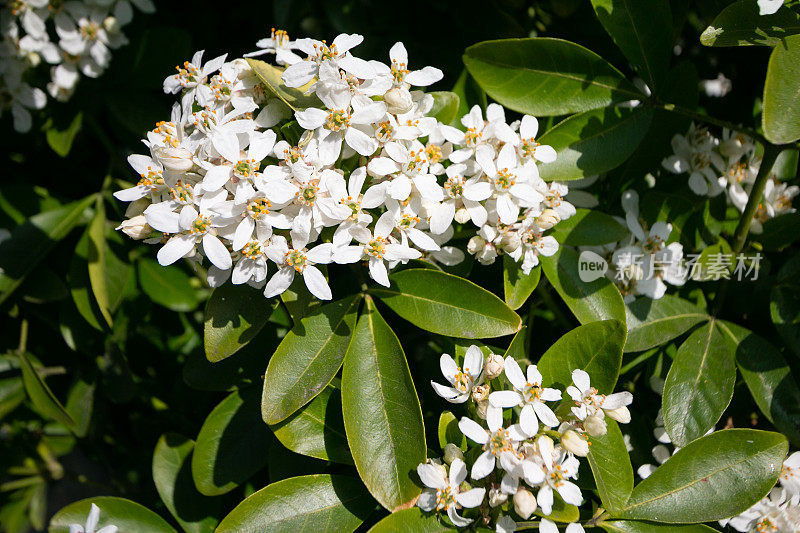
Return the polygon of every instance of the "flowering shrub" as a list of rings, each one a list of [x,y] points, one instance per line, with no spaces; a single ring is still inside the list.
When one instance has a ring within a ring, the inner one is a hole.
[[[418,57],[411,39],[385,41],[342,30],[331,41],[298,37],[295,29],[317,34],[308,21],[273,30],[242,55],[196,52],[150,83],[172,100],[171,116],[140,111],[154,123],[141,139],[128,141],[94,117],[84,159],[77,126],[61,156],[91,169],[98,143],[108,150],[109,166],[99,192],[65,203],[43,188],[0,187],[6,229],[0,235],[0,304],[19,333],[9,331],[0,363],[0,528],[6,532],[239,531],[587,531],[799,531],[800,516],[800,390],[797,384],[800,215],[795,210],[800,112],[797,101],[800,9],[795,3],[739,0],[718,13],[681,9],[664,0],[622,3],[593,0],[589,20],[612,38],[599,55],[573,42],[546,36],[486,40],[466,47],[461,75],[431,66],[441,51]],[[69,62],[53,69],[103,67],[131,10],[129,2],[12,3],[13,26],[42,42],[13,49],[20,59],[55,47],[41,30],[52,19]],[[671,56],[699,57],[732,46],[758,48],[769,55],[761,101],[747,118],[700,105],[700,89],[711,102],[736,96],[737,75],[700,81],[694,64]],[[535,33],[579,32],[580,8],[517,13]],[[685,17],[704,22],[705,32],[678,31]],[[15,152],[8,161],[35,170],[38,162]],[[54,78],[55,96],[74,92]]]

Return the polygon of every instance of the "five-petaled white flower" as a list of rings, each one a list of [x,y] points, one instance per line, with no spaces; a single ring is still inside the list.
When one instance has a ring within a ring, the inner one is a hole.
[[[443,465],[431,462],[421,464],[416,468],[421,481],[426,485],[416,504],[425,511],[446,511],[449,518],[456,527],[464,527],[468,525],[474,520],[462,518],[457,512],[460,507],[469,508],[477,507],[482,503],[485,493],[485,488],[474,488],[464,492],[460,492],[460,485],[465,481],[467,474],[466,466],[463,460],[456,458],[451,462],[449,475]]]
[[[556,401],[561,399],[561,392],[556,389],[542,387],[542,375],[535,365],[528,365],[527,370],[527,380],[516,360],[509,355],[505,360],[504,368],[506,377],[515,389],[508,391],[496,391],[490,394],[489,401],[494,407],[505,408],[523,406],[520,415],[520,426],[526,435],[533,436],[538,432],[539,420],[546,426],[553,427],[559,424],[558,419],[550,407],[546,405],[544,401]]]
[[[482,384],[483,378],[482,374],[484,357],[479,347],[472,345],[465,352],[463,368],[459,367],[449,354],[442,354],[440,361],[440,366],[442,373],[451,386],[445,386],[432,381],[430,382],[437,394],[451,403],[465,403],[469,398],[474,386]]]

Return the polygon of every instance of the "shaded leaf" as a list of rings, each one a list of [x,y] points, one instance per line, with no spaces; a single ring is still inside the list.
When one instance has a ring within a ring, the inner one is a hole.
[[[131,532],[146,531],[150,533],[177,533],[165,520],[155,513],[141,505],[130,500],[114,497],[101,496],[90,498],[73,503],[63,508],[54,515],[50,522],[49,533],[68,533],[72,524],[85,524],[93,502],[100,510],[100,516],[97,526],[98,530],[110,525],[116,525],[119,532]]]
[[[451,443],[457,445],[462,451],[467,452],[467,443],[466,438],[458,427],[458,420],[452,412],[448,411],[443,411],[439,417],[437,433],[440,449],[444,452],[446,444]]]
[[[444,124],[449,124],[456,120],[460,105],[460,100],[459,95],[453,92],[445,91],[435,91],[427,93],[434,98],[433,106],[427,115],[435,118],[440,122]]]
[[[389,515],[381,520],[370,529],[368,533],[394,533],[402,531],[404,533],[455,533],[458,529],[449,527],[433,513],[426,513],[417,507],[402,510]]]
[[[774,144],[782,144],[792,142],[800,139],[800,93],[797,89],[800,84],[800,35],[793,35],[786,38],[781,46],[776,46],[770,55],[764,89],[762,123],[765,137]]]
[[[280,77],[283,75],[283,69],[273,66],[265,62],[251,58],[247,58],[246,60],[258,78],[266,87],[271,92],[280,99],[293,110],[303,110],[309,107],[319,107],[322,105],[315,93],[305,94],[309,88],[313,81],[299,88],[291,88],[286,86]]]
[[[718,531],[704,524],[678,525],[672,524],[666,525],[653,522],[649,522],[626,520],[610,520],[601,522],[597,525],[609,533],[657,533],[661,532],[666,533],[710,533]]]
[[[706,46],[746,46],[751,45],[774,46],[781,44],[787,36],[800,32],[800,16],[791,9],[782,7],[772,15],[760,15],[758,3],[748,0],[740,0],[729,5],[720,12],[700,37],[701,43]]]
[[[22,372],[24,387],[29,397],[39,412],[46,417],[61,423],[65,425],[69,428],[74,428],[75,422],[61,403],[55,396],[49,387],[34,368],[27,354],[21,353],[19,357]]]
[[[94,408],[94,397],[96,386],[93,381],[85,380],[79,377],[73,384],[68,393],[65,409],[75,423],[72,429],[74,434],[79,437],[85,437],[88,432]]]
[[[616,422],[606,417],[607,431],[605,435],[589,438],[590,446],[587,458],[591,468],[597,487],[599,495],[604,506],[613,513],[624,507],[633,489],[633,469],[622,433]]]
[[[81,129],[83,116],[82,112],[78,112],[67,127],[62,130],[58,130],[50,121],[46,126],[45,136],[48,144],[54,152],[63,158],[67,156],[71,150],[75,138]]]
[[[141,288],[154,302],[176,312],[186,312],[194,310],[199,305],[199,301],[196,290],[192,287],[190,276],[174,265],[163,267],[153,260],[148,258],[140,258],[137,262],[138,277]]]
[[[517,310],[525,303],[537,286],[541,275],[541,270],[538,265],[531,270],[529,274],[525,274],[522,270],[520,264],[515,261],[507,255],[504,255],[503,260],[504,301],[513,309]]]
[[[594,246],[617,242],[629,235],[629,230],[611,216],[596,210],[578,208],[576,214],[565,220],[561,221],[551,230],[550,234],[562,245],[579,246]]]
[[[253,339],[265,324],[278,302],[267,300],[260,292],[245,284],[237,285],[226,283],[212,292],[205,309],[204,342],[206,357],[213,362],[220,361],[235,353]]]
[[[645,297],[641,297],[626,305],[626,311],[628,334],[625,351],[630,352],[644,351],[654,347],[660,346],[681,335],[697,324],[709,318],[704,311],[685,300],[673,295],[665,295],[661,298],[655,300]]]

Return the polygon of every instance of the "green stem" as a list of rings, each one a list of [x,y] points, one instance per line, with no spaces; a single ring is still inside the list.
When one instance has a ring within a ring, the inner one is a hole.
[[[20,337],[17,351],[21,354],[27,351],[27,347],[28,329],[29,325],[27,319],[22,319],[20,326]]]

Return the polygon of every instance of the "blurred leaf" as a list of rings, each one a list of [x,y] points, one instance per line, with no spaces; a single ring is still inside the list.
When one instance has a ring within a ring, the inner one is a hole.
[[[75,422],[38,373],[34,368],[31,362],[26,354],[22,353],[19,356],[25,389],[29,397],[39,412],[46,417],[61,423],[70,428],[74,428]]]
[[[522,270],[520,264],[515,261],[507,255],[504,255],[503,260],[504,301],[513,309],[517,310],[526,302],[538,284],[541,274],[541,268],[537,265],[526,275]]]
[[[160,265],[155,261],[149,258],[144,257],[137,260],[138,279],[143,292],[149,296],[152,301],[173,311],[180,312],[186,312],[194,310],[199,304],[197,292],[192,286],[190,277],[179,268],[173,265],[164,267]]]
[[[598,526],[610,533],[712,533],[718,530],[702,524],[682,525],[668,524],[668,525],[652,522],[648,522],[625,520],[611,520],[598,522]]]
[[[18,377],[11,377],[13,378],[0,379],[0,421],[24,401],[25,397],[25,392],[22,379]]]
[[[294,111],[303,110],[309,107],[321,107],[321,102],[314,92],[306,94],[313,81],[299,88],[291,88],[286,86],[282,80],[283,70],[262,61],[248,58],[247,61],[253,71],[266,88],[281,100]]]
[[[366,296],[366,308],[359,320],[345,359],[342,374],[342,399],[344,420],[348,442],[358,472],[371,494],[390,512],[412,506],[421,490],[410,475],[418,465],[426,460],[426,440],[420,404],[403,350],[397,337],[380,315],[371,297]]]
[[[526,39],[508,39],[482,42],[467,48],[463,60],[470,74],[490,97],[511,110],[536,116],[564,115],[604,107],[623,101],[641,99],[642,95],[619,71],[598,55],[577,44],[559,39],[545,38],[530,38]]]
[[[92,291],[101,313],[109,327],[113,325],[111,302],[111,295],[117,293],[112,289],[119,289],[119,286],[113,288],[110,278],[113,271],[108,268],[109,264],[108,258],[110,254],[106,241],[106,219],[103,199],[98,199],[94,217],[87,230],[88,238],[88,268]]]
[[[205,354],[209,361],[215,362],[220,361],[235,353],[253,339],[263,327],[273,310],[278,303],[277,299],[272,301],[265,298],[262,293],[245,284],[237,285],[226,283],[212,292],[205,309],[204,338]]]
[[[626,306],[626,311],[628,335],[625,347],[625,352],[638,352],[662,345],[683,334],[697,324],[709,318],[706,312],[690,303],[676,296],[667,294],[660,298],[655,300],[645,297],[638,298]]]
[[[781,250],[787,246],[796,242],[800,239],[800,213],[794,212],[792,213],[785,213],[773,218],[767,220],[763,225],[763,230],[761,234],[751,235],[751,239],[760,243],[764,250],[771,251]]]
[[[434,117],[443,124],[449,124],[456,120],[460,105],[460,100],[459,95],[453,92],[445,91],[435,91],[427,93],[434,98],[433,106],[426,116]]]
[[[66,157],[71,150],[75,138],[82,126],[83,112],[78,112],[74,117],[68,127],[63,130],[58,130],[50,121],[46,126],[46,139],[48,144],[55,153],[62,157]]]
[[[793,35],[786,38],[781,46],[776,46],[770,55],[764,89],[762,123],[764,134],[769,141],[775,144],[781,144],[793,142],[800,139],[800,93],[797,89],[800,84],[800,35]]]
[[[773,324],[787,347],[800,358],[800,282],[798,278],[800,274],[800,254],[796,254],[781,267],[770,293],[770,313]]]
[[[91,291],[91,283],[89,277],[88,264],[89,237],[88,232],[84,232],[76,244],[74,253],[69,262],[67,280],[72,299],[80,315],[90,326],[99,331],[103,331],[104,320]]]
[[[444,335],[461,338],[491,338],[515,333],[522,326],[520,317],[497,296],[465,279],[439,271],[427,269],[408,269],[391,274],[392,288],[374,288],[369,290],[402,318],[425,330]]]
[[[786,37],[800,32],[800,16],[791,9],[783,6],[776,13],[769,15],[760,15],[757,3],[750,0],[740,0],[729,5],[719,13],[705,30],[700,37],[701,43],[706,46],[747,46],[751,45],[772,46],[780,45]]]
[[[121,532],[176,533],[175,529],[170,526],[165,520],[152,511],[135,502],[126,499],[115,497],[99,496],[75,502],[63,508],[54,515],[50,522],[48,533],[68,533],[72,524],[85,524],[93,502],[100,510],[99,520],[96,531],[113,524]]]
[[[634,478],[632,465],[623,435],[615,421],[606,417],[607,433],[603,435],[589,438],[590,446],[587,458],[593,474],[603,506],[609,510],[612,514],[624,507],[633,489]]]
[[[370,529],[368,533],[394,533],[398,532],[409,533],[456,533],[457,529],[449,526],[435,514],[423,512],[418,506],[393,513],[381,520]]]
[[[72,429],[74,434],[78,437],[82,438],[87,435],[93,413],[96,387],[93,381],[83,379],[78,377],[70,389],[68,393],[65,409],[75,423]]]
[[[574,246],[594,246],[617,242],[629,235],[629,230],[611,216],[596,210],[578,208],[574,215],[567,219],[560,222],[549,232],[560,244]]]
[[[65,298],[69,295],[69,291],[62,278],[63,276],[47,266],[43,265],[39,265],[33,270],[31,274],[22,285],[20,291],[25,301],[37,304],[51,303],[56,302]]]

